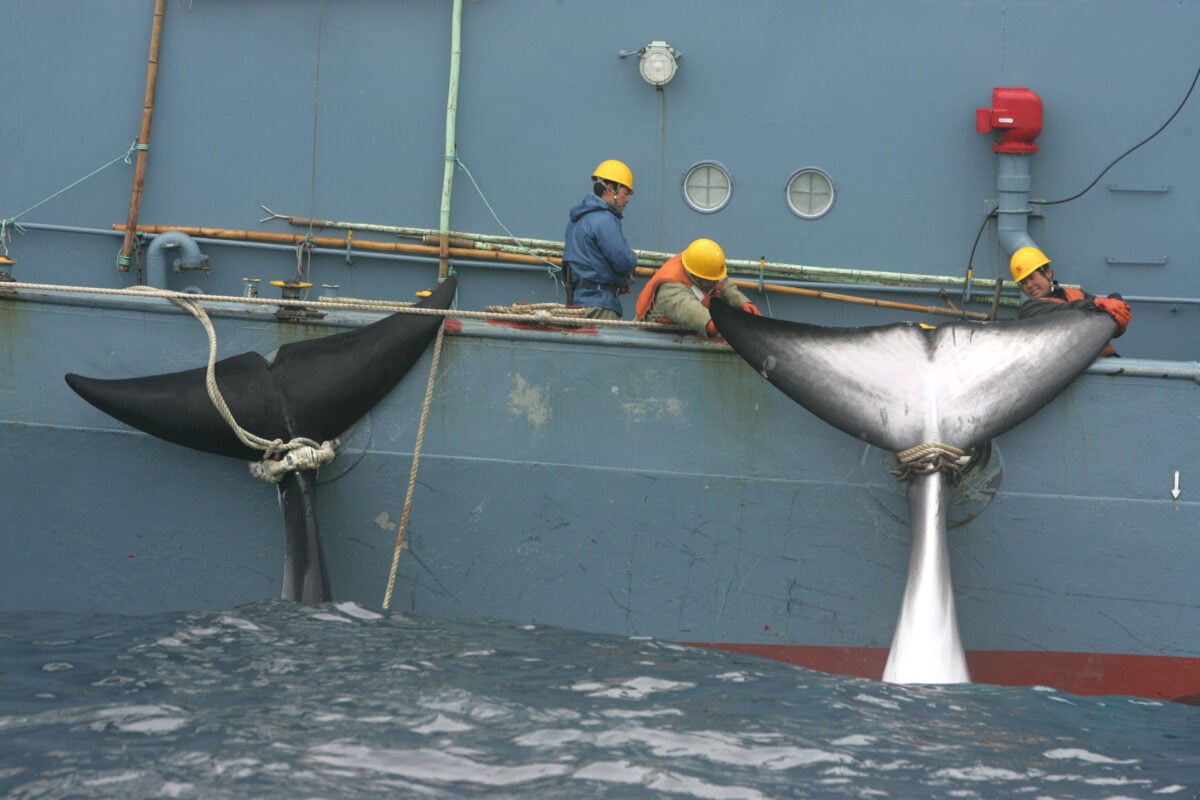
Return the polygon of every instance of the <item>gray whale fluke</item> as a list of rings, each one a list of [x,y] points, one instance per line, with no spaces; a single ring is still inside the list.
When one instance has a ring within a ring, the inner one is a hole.
[[[899,454],[929,443],[968,452],[1023,421],[1055,397],[1096,358],[1117,327],[1107,314],[1075,309],[1011,322],[953,322],[928,330],[910,323],[858,328],[824,327],[761,317],[713,301],[710,313],[721,335],[746,362],[797,403],[836,428],[877,447]],[[937,469],[915,473],[909,480],[907,496],[913,540],[905,592],[883,679],[895,683],[957,683],[970,681],[955,615],[946,533],[946,516],[949,488],[944,471]]]
[[[282,345],[271,361],[252,351],[217,361],[214,367],[218,387],[239,426],[265,439],[289,441],[300,436],[319,442],[335,439],[369,411],[403,378],[436,335],[445,316],[395,313],[369,325],[348,332]],[[170,442],[201,451],[247,461],[258,461],[263,453],[242,443],[213,405],[206,388],[206,368],[126,379],[96,379],[68,373],[66,383],[88,403],[130,426]],[[282,598],[303,602],[323,602],[331,598],[320,550],[315,504],[315,475],[310,471],[285,472],[277,487],[286,533]],[[457,279],[452,276],[416,305],[423,308],[448,309],[455,295]]]

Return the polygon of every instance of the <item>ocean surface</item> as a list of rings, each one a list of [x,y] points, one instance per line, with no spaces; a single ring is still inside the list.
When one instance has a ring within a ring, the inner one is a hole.
[[[7,798],[692,798],[731,800],[791,798],[1200,798],[1200,708],[1128,697],[1081,697],[1043,688],[907,687],[826,675],[750,656],[677,646],[670,643],[492,621],[436,621],[342,604],[306,606],[271,601],[224,610],[139,617],[0,613],[0,795]]]

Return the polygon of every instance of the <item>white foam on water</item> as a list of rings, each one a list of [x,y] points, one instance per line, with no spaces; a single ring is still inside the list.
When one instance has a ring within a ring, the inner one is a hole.
[[[129,732],[151,734],[161,734],[170,733],[186,725],[188,721],[184,718],[159,717],[134,721],[118,725],[118,729]]]
[[[92,779],[84,780],[83,784],[89,786],[106,786],[115,784],[126,783],[138,780],[143,777],[144,773],[137,771],[129,771]]]
[[[864,694],[857,694],[854,699],[863,702],[879,706],[891,710],[900,710],[901,706],[895,701]]]
[[[188,724],[188,719],[183,714],[183,710],[175,706],[143,705],[123,706],[100,709],[94,713],[99,720],[88,726],[94,730],[107,730],[110,726],[122,731],[136,733],[155,734],[170,733]]]
[[[514,744],[529,747],[555,748],[581,741],[587,741],[591,735],[576,729],[541,729],[519,735],[512,740]]]
[[[554,749],[578,743],[613,749],[633,746],[639,749],[646,749],[656,757],[669,758],[695,757],[723,765],[749,766],[773,770],[783,770],[820,763],[854,763],[850,756],[819,749],[790,746],[756,745],[737,735],[712,731],[681,732],[660,730],[634,724],[626,728],[589,732],[576,729],[545,729],[531,732],[514,738],[513,743],[523,746]]]
[[[353,602],[346,601],[333,604],[337,609],[349,616],[365,620],[373,620],[382,619],[382,615],[378,613],[364,608]]]
[[[474,725],[456,720],[439,713],[433,721],[409,728],[415,733],[424,734],[455,732],[459,732],[474,729]]]
[[[871,746],[877,741],[877,737],[861,734],[855,734],[831,741],[831,744],[838,746]]]
[[[607,709],[599,712],[600,716],[608,718],[619,719],[628,719],[653,718],[667,716],[682,716],[684,712],[675,708],[634,710],[624,709]]]
[[[1152,785],[1152,781],[1148,779],[1133,779],[1121,777],[1089,777],[1083,779],[1083,782],[1090,785],[1105,786],[1148,786]]]
[[[598,746],[612,747],[636,744],[645,746],[655,755],[663,757],[697,757],[721,764],[751,766],[773,770],[782,770],[824,762],[839,763],[852,763],[853,759],[846,755],[813,748],[790,746],[748,746],[738,736],[714,731],[681,732],[665,731],[638,726],[627,729],[601,732],[594,737]]]
[[[1115,759],[1078,748],[1060,748],[1045,751],[1043,755],[1051,759],[1072,759],[1091,763],[1114,764],[1134,764],[1139,763],[1140,759]]]
[[[184,797],[194,795],[197,793],[195,785],[190,783],[168,781],[161,786],[158,793],[162,796],[172,798]]]
[[[549,763],[532,763],[514,767],[479,762],[463,756],[428,748],[406,749],[386,749],[355,745],[332,743],[309,748],[307,758],[325,765],[356,770],[364,770],[442,783],[461,782],[492,786],[511,786],[567,774],[570,770],[565,765]]]
[[[576,771],[572,777],[583,780],[641,786],[654,791],[700,798],[704,800],[766,800],[769,796],[754,789],[737,786],[722,786],[690,776],[684,776],[670,771],[634,766],[623,760],[607,762],[595,762]]]
[[[568,688],[574,691],[583,692],[590,697],[600,697],[633,700],[640,700],[659,692],[669,692],[695,688],[696,683],[665,680],[651,677],[636,677],[617,684],[590,681],[577,683]]]
[[[1036,770],[1030,770],[1026,772],[977,764],[972,766],[950,768],[938,770],[932,773],[933,777],[958,780],[988,782],[997,781],[1019,781],[1039,777],[1043,774]]]

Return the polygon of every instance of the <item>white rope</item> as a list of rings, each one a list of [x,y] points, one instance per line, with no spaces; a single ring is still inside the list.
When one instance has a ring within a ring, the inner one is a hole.
[[[407,524],[410,513],[425,430],[437,375],[444,337],[445,327],[443,323],[439,328],[434,345],[429,376],[420,416],[409,480],[400,521],[398,525],[395,545],[382,607],[386,610],[390,608],[398,567],[399,558],[405,542]]]
[[[914,474],[925,474],[941,471],[947,472],[954,480],[960,477],[964,468],[970,464],[971,458],[970,452],[939,442],[931,442],[918,445],[895,454],[900,464],[898,468],[892,471],[897,479],[903,481],[909,480]]]
[[[169,299],[183,298],[195,302],[251,304],[276,307],[325,308],[395,312],[410,314],[441,316],[452,318],[529,323],[531,314],[465,311],[456,309],[432,309],[396,302],[341,298],[323,298],[318,301],[185,293],[158,289],[153,289],[152,294]],[[618,327],[676,332],[688,332],[686,328],[677,325],[631,320],[593,319],[572,315],[573,309],[546,303],[563,310],[559,313],[536,313],[537,323],[573,327]],[[143,287],[116,289],[19,282],[0,282],[0,299],[9,292],[22,290],[105,295],[126,295]]]
[[[263,460],[260,464],[250,463],[250,472],[255,477],[275,483],[279,482],[287,472],[302,469],[315,469],[335,457],[336,440],[321,443],[299,436],[286,443],[279,439],[270,440],[247,431],[238,424],[219,389],[215,374],[215,365],[217,358],[217,340],[215,330],[204,308],[191,296],[144,286],[136,286],[124,291],[167,297],[194,315],[202,324],[209,339],[209,354],[206,369],[206,389],[211,402],[241,442],[248,447],[264,451]],[[276,454],[285,454],[279,460],[275,460]]]

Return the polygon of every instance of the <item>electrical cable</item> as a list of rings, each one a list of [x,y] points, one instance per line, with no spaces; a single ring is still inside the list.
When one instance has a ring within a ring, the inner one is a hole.
[[[1084,189],[1073,195],[1062,199],[1042,202],[1042,206],[1062,204],[1078,199],[1096,185],[1103,176],[1116,164],[1161,133],[1175,118],[1187,103],[1200,80],[1200,68],[1198,68],[1189,88],[1180,103],[1174,111],[1160,127],[1141,141],[1129,148],[1105,167]],[[975,238],[968,261],[967,270],[968,277],[973,273],[973,260],[979,242],[988,221],[997,215],[997,209],[992,209],[983,219]],[[964,293],[970,290],[965,288]]]

